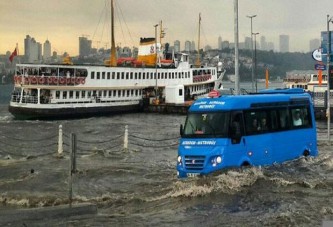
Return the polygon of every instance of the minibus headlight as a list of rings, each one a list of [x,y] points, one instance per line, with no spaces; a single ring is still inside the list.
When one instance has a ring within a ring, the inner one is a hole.
[[[213,167],[217,166],[216,165],[221,163],[222,161],[222,157],[221,156],[217,156],[213,158],[212,157],[211,162]]]
[[[181,164],[182,160],[181,156],[178,156],[177,159],[178,163]]]

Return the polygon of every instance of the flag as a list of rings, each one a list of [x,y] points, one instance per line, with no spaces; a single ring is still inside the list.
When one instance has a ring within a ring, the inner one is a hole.
[[[17,56],[17,48],[15,48],[15,49],[12,53],[9,58],[9,61],[12,62],[14,57]]]

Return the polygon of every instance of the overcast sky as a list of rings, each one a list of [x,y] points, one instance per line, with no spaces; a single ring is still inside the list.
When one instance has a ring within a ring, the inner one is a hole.
[[[78,43],[78,37],[84,35],[93,40],[93,47],[110,47],[110,14],[109,10],[110,0],[0,0],[0,54],[13,50],[18,42],[20,54],[24,54],[24,38],[28,34],[43,44],[47,38],[51,42],[52,50],[61,54],[66,51],[71,55],[77,55],[79,50]],[[181,47],[184,48],[184,41],[189,40],[197,42],[198,24],[199,13],[201,13],[201,41],[202,47],[208,44],[215,48],[217,47],[217,40],[220,35],[223,39],[234,43],[234,0],[116,0],[116,43],[122,46],[138,46],[140,37],[154,37],[154,25],[163,20],[163,27],[167,28],[164,42],[170,42],[172,46],[175,39],[181,40]],[[279,47],[278,39],[280,34],[290,35],[290,51],[309,52],[309,41],[316,38],[320,40],[320,32],[326,30],[327,13],[333,16],[333,0],[239,0],[239,42],[244,42],[244,37],[250,37],[250,20],[247,15],[258,15],[253,20],[253,32],[259,32],[258,41],[261,36],[265,36],[267,42],[273,42],[277,51]]]

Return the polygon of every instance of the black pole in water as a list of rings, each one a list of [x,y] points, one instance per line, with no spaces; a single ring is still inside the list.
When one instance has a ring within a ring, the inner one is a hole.
[[[76,171],[76,153],[77,145],[76,147],[77,142],[76,135],[77,134],[71,133],[71,147],[70,160],[69,177],[69,205],[71,208],[72,204],[73,191],[72,189],[73,179],[73,175]]]

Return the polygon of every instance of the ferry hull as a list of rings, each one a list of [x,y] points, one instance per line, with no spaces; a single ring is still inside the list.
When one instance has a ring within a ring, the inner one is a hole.
[[[47,120],[57,119],[78,118],[82,118],[89,117],[110,115],[114,114],[134,112],[138,112],[142,110],[142,106],[137,104],[135,105],[118,106],[102,107],[85,107],[67,108],[49,109],[47,108],[43,109],[31,108],[15,106],[9,106],[8,111],[17,119],[34,120],[38,119]]]

